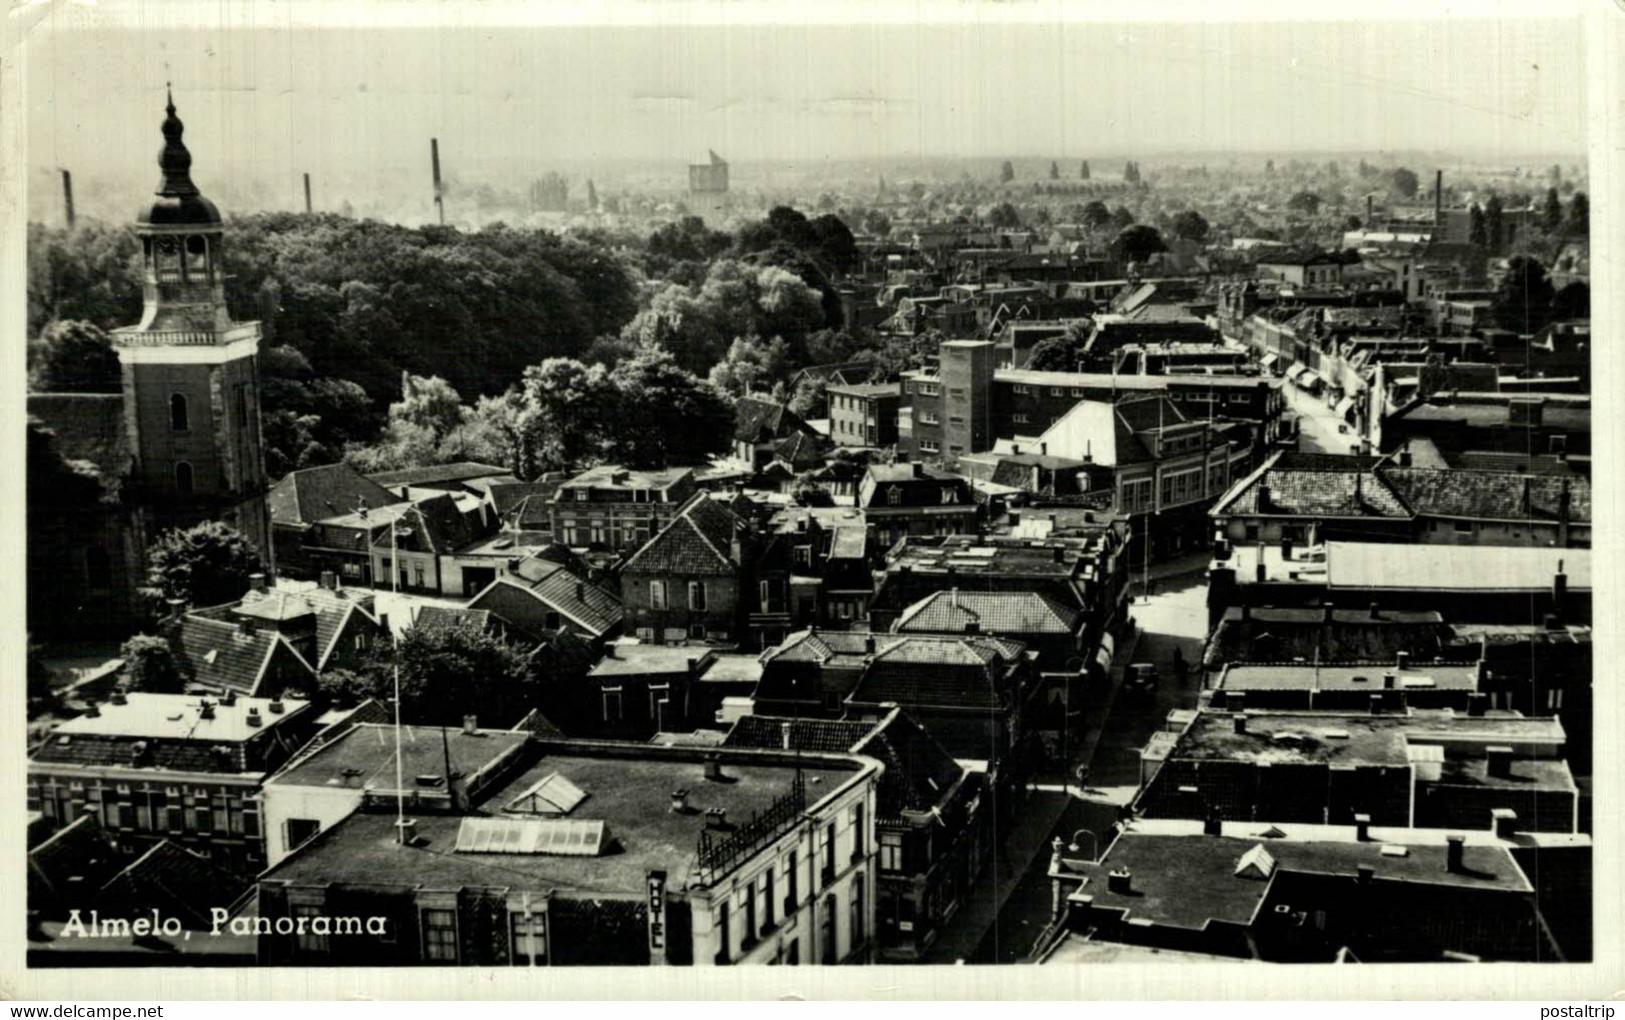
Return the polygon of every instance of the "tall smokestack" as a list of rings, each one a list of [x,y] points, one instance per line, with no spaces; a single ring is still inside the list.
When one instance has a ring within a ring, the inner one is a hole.
[[[1373,210],[1374,200],[1372,194],[1366,195],[1366,228],[1370,228],[1373,215]]]
[[[1442,168],[1436,171],[1436,179],[1434,192],[1435,202],[1435,206],[1434,227],[1439,227],[1442,223]]]
[[[313,212],[311,193],[311,187],[310,174],[306,171],[303,175],[303,182],[305,209],[307,215]]]
[[[444,225],[444,211],[442,193],[442,186],[437,138],[431,138],[431,153],[434,196],[434,200],[440,225]]]
[[[72,187],[71,172],[66,169],[61,169],[64,199],[65,220],[68,228],[73,228],[76,221]]]

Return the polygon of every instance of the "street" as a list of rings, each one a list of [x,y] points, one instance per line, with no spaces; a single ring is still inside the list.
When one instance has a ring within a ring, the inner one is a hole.
[[[1141,630],[1139,641],[1113,662],[1111,692],[1085,710],[1077,764],[1090,764],[1087,789],[1048,783],[1036,783],[1014,832],[1003,842],[1010,864],[1024,862],[1020,879],[1009,884],[1004,854],[1000,859],[997,886],[1009,885],[996,918],[967,959],[974,963],[1008,963],[1025,961],[1050,917],[1049,844],[1054,835],[1104,850],[1120,806],[1131,801],[1139,785],[1139,751],[1172,710],[1195,705],[1200,683],[1199,664],[1206,635],[1206,555],[1200,554],[1153,566],[1150,597],[1137,594],[1128,609]],[[1154,662],[1162,676],[1154,697],[1137,698],[1122,691],[1121,680],[1129,662]],[[1177,648],[1190,668],[1183,679],[1173,671],[1173,655]],[[1137,576],[1136,592],[1144,591],[1144,578]]]
[[[1303,391],[1289,382],[1282,382],[1282,393],[1288,407],[1298,415],[1300,424],[1299,449],[1308,452],[1347,454],[1357,445],[1357,437],[1352,433],[1341,433],[1338,428],[1346,424],[1324,400]]]

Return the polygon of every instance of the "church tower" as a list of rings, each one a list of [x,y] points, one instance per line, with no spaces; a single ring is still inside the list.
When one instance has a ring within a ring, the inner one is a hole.
[[[231,321],[225,301],[221,218],[215,205],[202,195],[190,177],[191,157],[182,140],[183,127],[170,96],[162,129],[165,141],[158,158],[161,175],[156,200],[139,214],[135,229],[141,241],[143,261],[143,315],[139,324],[114,330],[113,341],[121,362],[125,432],[133,455],[132,496],[149,508],[151,535],[211,519],[221,520],[243,533],[268,558],[270,553],[257,366],[260,323]]]

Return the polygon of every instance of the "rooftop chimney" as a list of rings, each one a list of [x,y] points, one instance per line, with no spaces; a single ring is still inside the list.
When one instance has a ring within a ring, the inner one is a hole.
[[[100,716],[100,711],[94,698],[87,698],[85,702],[86,706],[85,715],[88,718],[96,718]]]
[[[1112,870],[1108,874],[1108,891],[1116,894],[1127,895],[1132,891],[1132,873],[1127,867]]]
[[[1249,604],[1243,603],[1240,607],[1240,618],[1243,620],[1251,620],[1251,608]]]
[[[705,810],[706,822],[708,828],[722,829],[727,827],[726,814],[726,809],[721,807],[713,807]]]
[[[712,754],[705,757],[704,778],[709,781],[720,782],[726,778],[723,773],[720,755]]]
[[[686,814],[690,811],[688,804],[689,790],[685,788],[679,788],[671,791],[671,813]]]
[[[1446,836],[1447,844],[1446,868],[1450,873],[1461,873],[1464,869],[1464,860],[1465,836],[1460,834],[1451,834]]]
[[[1442,197],[1442,168],[1436,171],[1436,177],[1434,193],[1434,224],[1436,228],[1442,226],[1443,222]]]
[[[284,713],[284,703],[279,699],[273,699],[268,707],[271,714],[278,715]]]
[[[1487,771],[1490,776],[1501,778],[1509,778],[1513,775],[1512,763],[1514,751],[1512,747],[1504,745],[1493,745],[1485,748]]]
[[[1383,674],[1383,686],[1385,691],[1397,689],[1397,677],[1395,673],[1390,671]]]
[[[1057,564],[1063,563],[1064,558],[1064,549],[1060,546],[1056,546],[1052,548],[1052,561]]]
[[[476,714],[464,714],[462,732],[466,735],[475,735],[478,731],[478,718]]]
[[[1233,732],[1237,734],[1246,734],[1248,731],[1248,720],[1246,715],[1242,712],[1232,708],[1233,715],[1232,716]]]
[[[200,714],[199,718],[203,720],[211,720],[215,718],[214,703],[205,698],[200,702]]]
[[[507,561],[507,568],[510,573],[518,573],[523,559],[519,557],[510,557]]]
[[[252,728],[257,728],[261,726],[263,721],[258,708],[251,706],[248,710],[246,718],[247,725]]]
[[[1568,578],[1564,568],[1564,561],[1559,559],[1556,573],[1553,575],[1552,596],[1554,612],[1561,613],[1566,599]]]
[[[264,573],[260,572],[256,572],[249,575],[249,579],[250,589],[257,592],[263,592],[266,588],[266,579]]]
[[[1506,840],[1512,839],[1516,834],[1518,817],[1516,811],[1509,808],[1495,808],[1491,813],[1493,830],[1498,838]]]
[[[1222,835],[1222,820],[1217,813],[1210,813],[1205,816],[1203,827],[1203,831],[1204,835],[1216,837]]]
[[[1396,653],[1396,668],[1400,671],[1407,669],[1409,664],[1409,651],[1401,650]]]
[[[236,690],[228,689],[223,692],[221,697],[220,704],[226,707],[230,707],[234,706],[237,698]]]
[[[1356,837],[1357,841],[1364,842],[1369,841],[1370,837],[1369,831],[1371,822],[1371,817],[1369,813],[1357,813],[1353,816],[1356,830]]]
[[[865,654],[871,655],[875,653],[876,647],[875,636],[871,633],[865,636],[864,643],[864,648]]]
[[[1367,864],[1359,864],[1356,868],[1356,880],[1359,885],[1364,886],[1369,886],[1372,882],[1374,878],[1374,866]]]
[[[1383,696],[1381,692],[1371,692],[1369,696],[1369,715],[1378,715],[1382,714],[1383,708]]]
[[[1366,195],[1366,220],[1364,226],[1369,229],[1372,225],[1373,211],[1373,204],[1374,200],[1372,194]]]
[[[1471,717],[1482,717],[1486,711],[1489,695],[1484,692],[1473,692],[1468,695],[1467,704],[1467,714]]]

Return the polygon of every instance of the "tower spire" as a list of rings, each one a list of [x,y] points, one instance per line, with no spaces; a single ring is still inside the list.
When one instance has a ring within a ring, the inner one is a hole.
[[[201,194],[190,178],[191,155],[182,141],[184,125],[177,116],[171,88],[166,82],[166,117],[161,127],[166,142],[158,155],[158,163],[162,173],[160,185],[155,193],[161,196],[180,198],[194,197]]]

